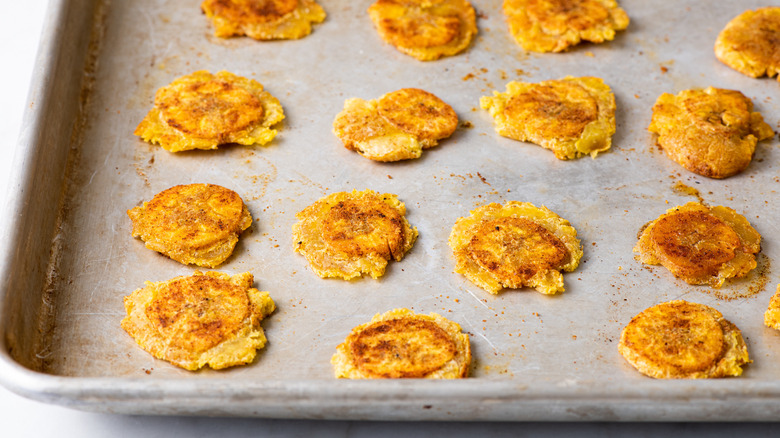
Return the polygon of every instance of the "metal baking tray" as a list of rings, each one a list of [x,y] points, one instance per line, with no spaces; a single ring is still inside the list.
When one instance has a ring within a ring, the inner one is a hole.
[[[779,277],[769,266],[780,257],[778,217],[778,151],[776,138],[759,144],[754,161],[744,173],[722,181],[689,174],[658,151],[647,128],[652,104],[660,93],[710,86],[742,90],[773,127],[780,121],[777,81],[745,77],[715,60],[712,49],[717,33],[734,16],[765,1],[620,1],[633,21],[614,41],[599,45],[585,44],[563,54],[527,54],[511,40],[498,2],[477,1],[479,35],[466,53],[433,62],[418,62],[380,41],[367,16],[368,1],[321,0],[329,18],[308,37],[295,41],[257,42],[247,38],[216,39],[197,1],[152,0],[124,1],[52,0],[12,176],[12,191],[3,219],[0,310],[0,381],[12,391],[36,400],[91,411],[140,414],[183,414],[296,418],[432,420],[774,420],[780,412],[780,333],[762,326],[763,313]],[[148,281],[161,281],[196,270],[160,256],[132,237],[126,211],[172,185],[193,182],[217,183],[239,192],[256,220],[220,272],[253,272],[260,290],[269,290],[279,309],[263,323],[270,343],[253,364],[222,371],[187,372],[149,356],[120,327],[123,297]],[[480,204],[523,200],[548,207],[575,225],[586,251],[579,269],[565,276],[566,293],[550,297],[525,289],[490,296],[454,272],[447,238],[455,220]],[[276,139],[267,147],[229,146],[218,150],[171,154],[131,134],[152,103],[155,90],[180,76],[200,69],[229,71],[258,80],[282,102],[287,116]],[[420,238],[403,262],[391,263],[383,279],[321,280],[293,250],[290,235],[295,213],[326,194],[356,188],[396,193],[407,205],[409,222],[419,230]],[[499,137],[477,100],[511,80],[539,81],[570,75],[601,76],[617,95],[617,128],[611,152],[564,163],[540,147]],[[702,381],[658,381],[639,375],[616,351],[620,331],[633,315],[654,304],[679,298],[712,305],[743,330],[753,360],[742,377]],[[383,380],[353,381],[333,379],[330,357],[351,328],[397,306],[445,315],[471,334],[474,359],[471,378],[458,381]],[[638,229],[669,208],[695,199],[692,187],[711,205],[727,205],[744,214],[764,237],[758,271],[717,291],[676,281],[664,268],[641,266],[632,252]],[[332,121],[348,97],[373,98],[402,87],[420,87],[452,104],[463,124],[454,135],[416,160],[391,164],[371,162],[344,148],[330,130]]]

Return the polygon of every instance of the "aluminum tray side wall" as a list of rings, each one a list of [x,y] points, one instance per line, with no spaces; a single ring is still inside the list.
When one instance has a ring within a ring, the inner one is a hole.
[[[89,49],[90,33],[83,30],[93,27],[94,14],[84,14],[84,10],[94,10],[98,2],[91,0],[51,0],[33,75],[32,82],[9,185],[8,205],[3,216],[2,231],[7,250],[0,261],[2,284],[0,292],[0,334],[11,357],[28,368],[39,370],[46,357],[45,339],[55,298],[47,286],[58,255],[56,250],[57,228],[62,208],[65,182],[74,139],[78,138],[78,115],[85,100],[81,85]],[[31,293],[10,293],[20,289]],[[7,355],[2,360],[11,360]]]

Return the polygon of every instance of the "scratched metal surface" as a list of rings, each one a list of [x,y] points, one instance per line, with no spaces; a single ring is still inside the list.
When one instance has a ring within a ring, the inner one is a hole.
[[[63,242],[54,287],[52,333],[39,340],[39,368],[25,378],[47,390],[21,389],[31,397],[92,410],[141,413],[197,413],[294,417],[444,419],[579,419],[768,418],[775,414],[772,403],[779,392],[780,334],[762,327],[763,312],[779,278],[769,267],[780,255],[777,243],[777,140],[761,142],[751,167],[741,174],[720,182],[688,173],[659,153],[647,128],[652,104],[660,93],[710,86],[742,90],[773,127],[778,125],[777,81],[745,77],[716,61],[711,49],[718,31],[736,14],[766,2],[736,0],[713,3],[621,1],[633,21],[612,43],[580,46],[565,54],[526,54],[510,39],[498,2],[477,2],[479,35],[466,53],[434,62],[421,63],[380,42],[365,13],[368,2],[322,1],[329,18],[304,40],[261,43],[242,38],[219,40],[194,2],[141,0],[108,2],[83,137],[70,172],[58,242]],[[148,281],[164,280],[196,270],[156,254],[132,237],[126,211],[172,185],[198,182],[219,184],[239,192],[255,220],[220,272],[253,272],[260,290],[269,290],[279,309],[263,323],[269,342],[253,364],[224,371],[187,372],[148,356],[118,325],[124,314],[122,298]],[[447,237],[455,220],[480,204],[512,200],[543,204],[570,221],[578,231],[586,252],[578,270],[565,275],[566,293],[546,297],[531,290],[508,291],[493,297],[454,272]],[[281,101],[287,117],[276,139],[267,147],[241,147],[173,154],[140,141],[131,133],[151,106],[155,90],[180,76],[200,69],[229,71],[258,80]],[[403,262],[391,263],[384,278],[347,281],[319,279],[292,249],[290,230],[297,212],[329,192],[366,188],[396,194],[407,205],[409,222],[419,230],[420,237]],[[511,80],[542,81],[570,75],[597,75],[611,86],[617,101],[617,130],[610,153],[563,163],[540,147],[499,137],[477,100]],[[696,199],[675,188],[681,184],[698,189],[706,202],[741,211],[764,236],[760,274],[722,288],[720,295],[751,295],[727,301],[707,287],[688,286],[661,268],[642,268],[631,253],[639,228],[669,208]],[[708,382],[657,382],[637,374],[616,351],[620,331],[633,315],[656,303],[678,298],[713,305],[744,331],[753,361],[742,378]],[[351,328],[396,307],[439,313],[457,322],[471,335],[474,359],[471,380],[460,382],[334,382],[329,359]],[[425,88],[452,105],[466,126],[417,160],[390,164],[369,161],[345,149],[331,131],[331,122],[347,97],[374,98],[401,87]],[[248,405],[271,388],[279,391],[277,404],[267,400],[259,412]],[[713,394],[744,399],[746,408],[734,411]],[[434,409],[405,405],[406,401],[428,400]],[[213,398],[197,392],[215,385],[222,389]],[[290,393],[310,394],[311,404],[290,397]],[[242,387],[254,388],[251,396],[236,398]],[[703,398],[694,404],[686,403],[695,394]]]

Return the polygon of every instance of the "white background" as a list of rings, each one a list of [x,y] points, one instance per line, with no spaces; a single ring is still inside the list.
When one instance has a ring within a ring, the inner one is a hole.
[[[778,436],[777,427],[769,424],[640,424],[514,423],[416,423],[299,421],[211,418],[124,416],[87,413],[30,401],[0,387],[0,437],[23,437],[56,436],[60,438],[110,436],[176,437],[237,436],[323,436],[327,437],[384,436],[416,437],[441,436],[543,436],[569,437],[592,436],[630,436],[634,437],[667,436],[683,437],[696,436],[718,437],[749,436],[763,437]],[[24,111],[40,33],[47,5],[46,0],[4,1],[0,22],[0,50],[4,64],[0,71],[0,142],[0,198],[5,206],[10,170]]]

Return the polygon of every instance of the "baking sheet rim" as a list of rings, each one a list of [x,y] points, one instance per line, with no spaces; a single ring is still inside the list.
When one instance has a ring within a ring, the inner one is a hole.
[[[281,409],[290,408],[290,418],[310,416],[326,405],[331,409],[338,408],[339,402],[388,404],[401,401],[408,403],[437,401],[447,406],[460,404],[460,410],[474,414],[461,420],[512,419],[511,413],[530,403],[553,402],[561,409],[579,403],[603,402],[622,420],[656,418],[670,407],[664,403],[692,403],[700,399],[714,403],[701,408],[701,416],[688,419],[704,419],[728,408],[723,398],[736,405],[747,400],[766,404],[767,411],[752,411],[753,415],[734,415],[741,410],[731,409],[731,416],[718,416],[716,420],[777,419],[771,412],[773,399],[780,399],[780,382],[720,380],[692,381],[665,381],[645,380],[626,385],[600,381],[552,383],[516,380],[468,379],[460,381],[366,381],[318,380],[232,381],[224,379],[172,379],[57,376],[31,370],[16,362],[10,355],[4,326],[0,325],[0,384],[19,395],[38,401],[108,413],[120,407],[122,411],[149,414],[160,414],[152,400],[164,395],[166,404],[213,399],[212,391],[218,391],[221,397],[229,398],[251,393],[247,400],[260,399],[272,393],[289,395],[284,399],[274,398],[269,403]],[[57,37],[60,26],[46,25],[40,46],[29,96],[35,96],[36,106],[27,106],[9,186],[18,190],[7,194],[12,213],[3,217],[0,227],[8,243],[0,267],[4,284],[0,304],[0,314],[4,313],[8,294],[8,274],[13,269],[12,256],[21,237],[16,232],[22,224],[26,196],[33,188],[28,173],[40,144],[35,144],[41,137],[35,128],[43,126],[42,116],[55,85],[46,81],[47,77],[56,77],[56,57],[63,44]],[[47,23],[52,24],[64,19],[70,0],[52,0],[49,5]],[[500,400],[507,405],[494,412],[473,409],[474,400]],[[421,411],[421,415],[408,419],[445,418],[433,411]],[[377,409],[371,419],[390,418]],[[552,416],[538,420],[562,419],[554,411]],[[587,418],[591,420],[606,419],[603,415]],[[308,400],[307,406],[296,405],[301,400]],[[519,411],[513,418],[524,418]],[[342,418],[351,418],[349,411]],[[181,408],[186,412],[189,406],[185,405]]]

